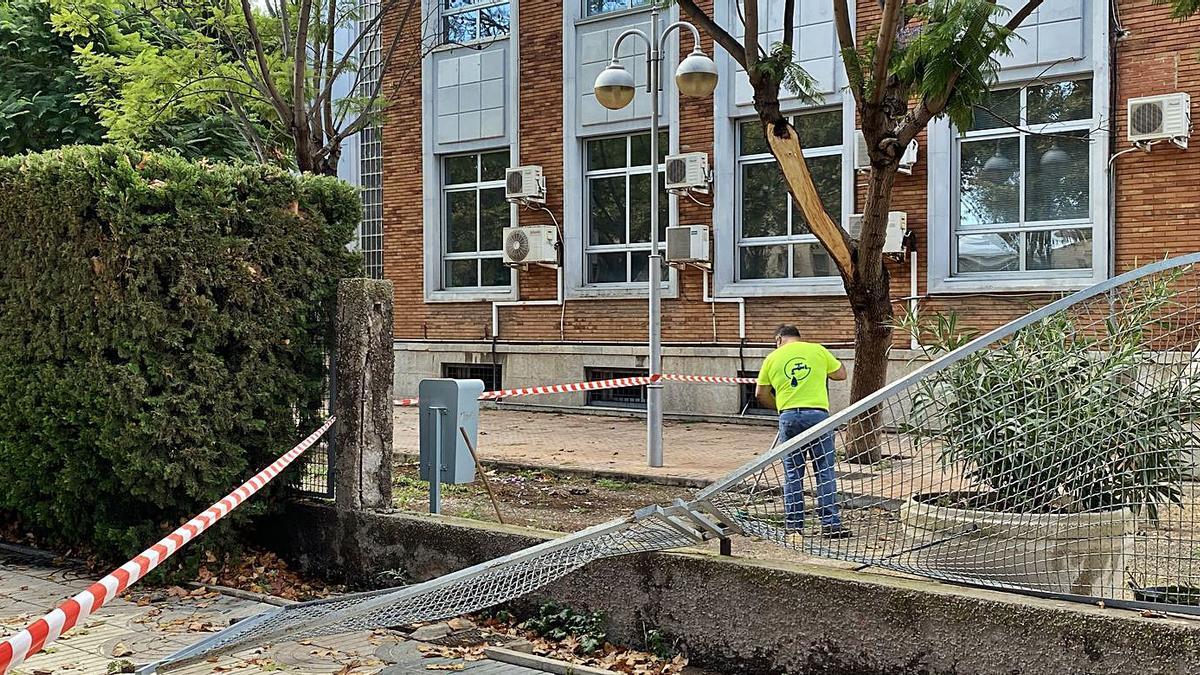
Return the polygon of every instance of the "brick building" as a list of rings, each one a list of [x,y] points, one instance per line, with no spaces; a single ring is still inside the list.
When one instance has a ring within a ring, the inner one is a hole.
[[[640,90],[631,106],[616,112],[599,107],[590,89],[621,30],[648,24],[647,4],[633,0],[445,0],[439,16],[444,39],[464,43],[437,49],[424,60],[417,78],[399,63],[383,76],[398,105],[382,127],[382,270],[396,287],[397,391],[414,393],[420,377],[481,375],[507,387],[571,381],[645,371],[649,158],[648,94]],[[1156,258],[1200,250],[1199,152],[1159,142],[1150,153],[1127,150],[1126,105],[1128,98],[1177,92],[1200,95],[1200,20],[1177,21],[1151,0],[1047,0],[1019,31],[991,102],[968,130],[937,119],[921,137],[912,174],[898,176],[893,209],[905,212],[916,250],[909,259],[889,262],[897,314],[916,296],[922,311],[957,311],[968,326],[991,328],[1055,297]],[[717,60],[722,79],[711,99],[680,99],[669,84],[661,105],[667,152],[708,152],[715,180],[705,204],[671,195],[665,206],[666,223],[712,227],[712,277],[695,267],[671,270],[663,288],[664,371],[726,375],[756,371],[774,327],[796,322],[809,338],[847,349],[853,341],[853,321],[833,266],[790,208],[780,175],[762,144],[744,73],[705,36],[703,49]],[[821,105],[784,102],[808,137],[806,155],[829,209],[846,224],[866,193],[854,166],[855,108],[844,91],[830,1],[797,1],[798,57],[825,95]],[[501,227],[555,223],[563,231],[562,269],[509,269],[501,263]],[[678,385],[664,394],[667,412],[741,413],[744,393],[732,387]],[[538,164],[546,175],[546,210],[523,208],[504,202],[504,168]],[[638,405],[636,392],[539,398],[536,403]],[[871,35],[879,12],[876,0],[857,0],[858,35]],[[913,357],[907,336],[897,333],[891,375],[902,372]],[[624,65],[645,83],[643,47],[628,41]],[[735,3],[716,0],[715,17],[725,27],[736,24]],[[667,53],[672,64],[692,49],[685,31]],[[782,3],[770,2],[762,11],[778,22]]]

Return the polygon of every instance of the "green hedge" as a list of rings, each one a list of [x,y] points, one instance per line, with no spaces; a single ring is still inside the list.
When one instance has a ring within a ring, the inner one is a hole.
[[[57,543],[118,557],[137,551],[225,493],[314,428],[326,381],[322,354],[331,341],[337,279],[361,274],[358,257],[345,250],[359,218],[359,200],[352,187],[330,178],[292,175],[269,166],[192,164],[178,158],[105,147],[74,146],[37,155],[0,159],[0,428],[0,507]]]

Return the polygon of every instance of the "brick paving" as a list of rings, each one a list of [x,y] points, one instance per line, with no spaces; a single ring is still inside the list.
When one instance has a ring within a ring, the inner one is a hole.
[[[210,593],[180,598],[153,592],[154,601],[145,606],[124,598],[114,599],[84,623],[11,672],[17,675],[105,675],[111,663],[126,660],[140,666],[175,652],[236,621],[272,608],[268,603]],[[539,672],[488,660],[464,663],[460,660],[425,657],[418,649],[420,643],[403,639],[401,635],[387,630],[326,637],[258,648],[171,672],[181,675],[244,675],[267,672],[298,673],[317,675],[395,675],[427,671],[427,666],[463,664],[463,671],[484,674],[527,675]],[[0,548],[0,636],[18,631],[91,582],[94,575],[69,563],[52,562],[49,558]],[[135,591],[134,598],[144,595]]]

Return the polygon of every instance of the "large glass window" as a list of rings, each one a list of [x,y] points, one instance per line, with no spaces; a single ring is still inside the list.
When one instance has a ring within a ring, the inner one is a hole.
[[[443,39],[449,43],[469,43],[481,40],[487,40],[508,35],[510,23],[510,4],[508,0],[442,0]]]
[[[1094,117],[1091,79],[1027,85],[1029,86],[994,91],[976,110],[972,126],[956,138],[956,214],[951,241],[955,275],[999,274],[1043,274],[1048,271],[1085,270],[1092,268],[1093,224],[1091,213],[1090,135]]]
[[[586,261],[587,283],[598,284],[646,282],[649,278],[648,257],[650,249],[650,184],[651,178],[650,133],[589,140],[586,144]],[[659,155],[657,165],[659,176],[659,232],[660,250],[665,248],[665,233],[669,218],[669,201],[664,185],[663,164],[667,149],[667,134],[661,133],[659,139]],[[669,275],[665,263],[662,267],[664,281]]]
[[[761,123],[756,119],[739,123],[738,164],[739,206],[738,210],[737,267],[739,281],[761,281],[838,275],[835,266],[792,201],[780,170],[766,143]],[[835,223],[841,219],[842,184],[842,117],[840,109],[799,114],[793,121],[802,143],[807,164],[826,210]]]
[[[586,16],[593,16],[617,11],[650,6],[652,0],[584,0],[585,10]]]
[[[510,207],[505,198],[505,171],[509,164],[509,151],[451,156],[443,158],[443,287],[453,289],[510,286],[512,274],[503,263],[502,230],[510,224]]]

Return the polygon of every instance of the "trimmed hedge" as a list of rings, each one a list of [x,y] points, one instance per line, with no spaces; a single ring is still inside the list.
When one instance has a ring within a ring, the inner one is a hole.
[[[331,343],[337,280],[361,274],[359,258],[346,250],[361,210],[354,188],[331,178],[292,175],[269,166],[192,164],[178,158],[116,148],[75,146],[37,155],[0,159],[0,428],[0,506],[56,543],[118,558],[134,553],[224,494],[314,428],[327,377],[322,354]]]

